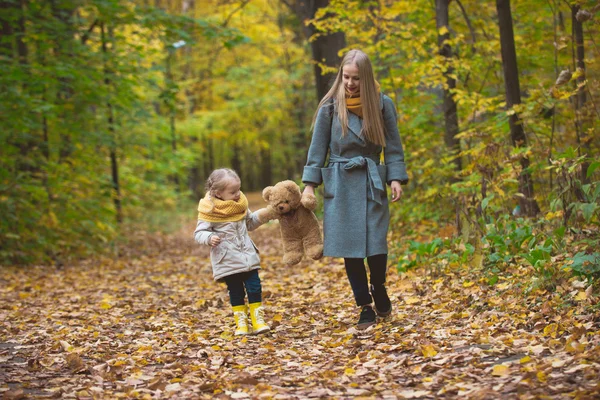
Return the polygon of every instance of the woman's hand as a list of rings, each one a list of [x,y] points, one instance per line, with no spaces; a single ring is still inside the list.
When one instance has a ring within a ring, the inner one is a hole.
[[[314,186],[308,185],[306,185],[304,189],[303,194],[309,194],[314,196],[315,192],[315,190]]]
[[[403,192],[403,190],[399,181],[393,180],[390,185],[391,187],[392,200],[390,201],[394,202],[398,201],[402,196]]]
[[[220,237],[216,235],[212,235],[209,240],[209,243],[211,247],[213,247],[217,246],[220,242],[221,241]]]

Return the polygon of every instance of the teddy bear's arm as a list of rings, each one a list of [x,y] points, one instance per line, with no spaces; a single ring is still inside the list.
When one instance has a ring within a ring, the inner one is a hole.
[[[253,213],[249,212],[247,218],[247,225],[249,232],[257,228],[261,225],[268,222],[273,219],[277,219],[277,214],[274,210],[270,205],[266,207],[258,210]]]
[[[306,192],[302,194],[301,202],[304,207],[311,211],[315,211],[317,204],[317,200],[315,195],[314,194],[306,193]]]

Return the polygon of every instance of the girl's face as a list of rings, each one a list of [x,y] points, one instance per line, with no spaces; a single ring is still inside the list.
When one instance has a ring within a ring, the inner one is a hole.
[[[231,180],[223,190],[216,192],[216,197],[222,200],[231,200],[238,201],[240,198],[240,193],[241,182],[236,180]]]
[[[342,67],[342,72],[343,82],[345,89],[349,92],[353,94],[358,93],[360,88],[359,85],[359,72],[358,68],[356,64],[348,64]]]

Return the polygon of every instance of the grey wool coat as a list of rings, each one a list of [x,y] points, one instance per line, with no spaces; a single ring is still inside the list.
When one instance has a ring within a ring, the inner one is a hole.
[[[334,104],[325,104],[318,110],[311,142],[302,178],[303,183],[317,186],[323,183],[324,219],[324,255],[332,257],[363,258],[379,254],[387,254],[387,235],[389,223],[389,210],[385,183],[390,184],[393,179],[405,184],[408,180],[402,145],[397,126],[397,115],[394,103],[388,96],[381,94],[380,101],[385,127],[386,146],[384,147],[368,142],[361,137],[362,119],[348,111],[348,128],[346,136],[342,138],[342,130]],[[383,150],[384,164],[379,164]]]
[[[257,212],[253,213],[248,209],[246,217],[239,221],[233,222],[208,222],[199,220],[196,228],[194,232],[194,238],[198,243],[208,245],[210,240],[211,236],[215,234],[221,238],[219,245],[212,247],[210,253],[214,280],[220,280],[224,277],[238,273],[247,272],[256,269],[260,269],[260,260],[257,247],[248,235],[248,231],[252,231],[264,223],[259,220]]]

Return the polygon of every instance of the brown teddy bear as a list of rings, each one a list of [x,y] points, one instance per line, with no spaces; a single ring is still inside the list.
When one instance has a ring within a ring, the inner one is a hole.
[[[288,267],[299,263],[305,253],[310,258],[316,260],[321,258],[323,254],[323,242],[320,227],[313,211],[316,207],[317,202],[314,195],[302,195],[299,186],[293,181],[287,180],[278,183],[274,186],[266,187],[263,191],[263,198],[269,205],[271,219],[279,219],[284,252],[283,261]]]

